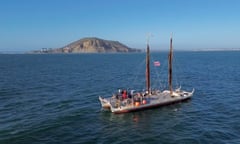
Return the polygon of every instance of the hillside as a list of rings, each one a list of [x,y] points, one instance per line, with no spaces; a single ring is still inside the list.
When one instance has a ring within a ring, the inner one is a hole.
[[[140,52],[140,50],[127,47],[127,46],[117,41],[105,40],[98,38],[84,38],[77,41],[71,43],[61,48],[52,49],[48,48],[43,48],[43,49],[39,51],[35,51],[32,53],[115,53],[120,52],[124,53],[131,52]]]

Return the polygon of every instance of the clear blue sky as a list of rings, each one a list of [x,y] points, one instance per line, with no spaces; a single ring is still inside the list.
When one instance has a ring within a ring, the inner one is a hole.
[[[150,40],[151,47],[154,49],[166,49],[169,44],[170,33],[173,32],[174,38],[174,49],[189,49],[214,48],[240,48],[240,0],[0,0],[0,51],[24,51],[40,49],[44,47],[49,48],[54,48],[61,47],[69,43],[84,37],[97,37],[110,40],[117,40],[131,47],[140,48],[144,48],[146,43],[146,36],[149,32],[154,35]]]

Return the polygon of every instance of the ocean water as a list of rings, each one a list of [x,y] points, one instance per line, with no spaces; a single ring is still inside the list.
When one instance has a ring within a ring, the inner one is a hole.
[[[0,144],[21,144],[86,143],[170,143],[215,143],[219,144],[224,143],[240,143],[240,51],[230,52],[175,52],[174,78],[179,80],[173,83],[177,86],[181,85],[182,89],[191,91],[195,87],[195,92],[192,98],[188,101],[167,106],[143,111],[116,115],[107,111],[103,111],[98,100],[98,96],[110,96],[120,88],[139,89],[144,89],[145,59],[144,53],[126,54],[107,54],[33,55],[17,54],[6,55],[4,54],[0,55]],[[152,87],[161,88],[166,88],[167,74],[167,52],[152,53],[151,57],[151,61],[160,60],[161,67],[151,67],[151,72],[156,75],[151,78]]]

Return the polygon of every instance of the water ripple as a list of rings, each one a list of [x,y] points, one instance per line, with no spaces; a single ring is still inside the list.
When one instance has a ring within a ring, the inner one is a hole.
[[[125,55],[119,54],[99,55],[95,54],[87,55],[0,55],[0,64],[1,68],[0,83],[0,143],[9,144],[13,143],[22,144],[30,143],[34,144],[49,143],[148,143],[240,143],[240,118],[239,107],[240,99],[239,94],[240,80],[239,53],[223,53],[219,52],[211,53],[194,53],[196,52],[182,53],[180,52],[175,55],[181,60],[178,62],[186,64],[183,70],[177,71],[181,74],[180,78],[183,79],[182,87],[191,90],[194,86],[196,90],[192,99],[188,101],[160,108],[137,112],[117,115],[101,110],[98,100],[98,95],[107,96],[116,90],[125,86],[130,89],[132,85],[136,85],[140,89],[145,86],[140,84],[145,80],[136,79],[137,74],[144,76],[144,73],[136,72],[138,64],[145,58],[145,54],[139,54]],[[159,59],[164,64],[163,58],[167,58],[167,53],[160,53],[165,55]],[[164,69],[161,74],[166,77]],[[157,57],[161,54],[157,53],[153,56]]]

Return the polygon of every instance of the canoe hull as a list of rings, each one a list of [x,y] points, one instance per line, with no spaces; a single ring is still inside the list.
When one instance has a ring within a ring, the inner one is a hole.
[[[182,91],[178,90],[179,91],[174,91],[173,94],[170,94],[170,91],[167,90],[165,91],[154,95],[142,96],[140,101],[135,101],[133,98],[131,99],[120,100],[112,97],[113,98],[105,98],[99,97],[99,99],[103,108],[108,109],[110,109],[111,112],[117,114],[125,113],[137,111],[154,108],[172,104],[187,100],[191,98],[194,92],[194,90],[191,92]]]

